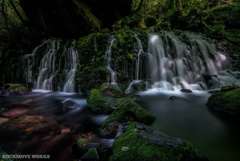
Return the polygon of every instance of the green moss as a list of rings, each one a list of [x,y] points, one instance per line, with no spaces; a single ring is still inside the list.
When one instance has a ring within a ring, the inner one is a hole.
[[[23,92],[30,92],[31,90],[31,89],[27,87],[22,84],[13,84],[8,88],[7,88],[5,92],[10,92],[10,90],[14,90],[15,89],[19,90]]]
[[[77,143],[78,146],[81,151],[87,151],[87,147],[86,146],[87,142],[86,139],[84,139],[80,138]]]
[[[136,103],[131,100],[130,98],[126,98],[120,103],[111,115],[105,120],[103,124],[103,128],[107,126],[110,122],[116,121],[120,122],[127,119],[133,119],[140,122],[148,124],[152,123],[155,119],[155,116],[154,116],[145,109],[144,109]]]
[[[88,98],[87,101],[87,105],[90,109],[92,112],[97,113],[108,114],[110,111],[110,107],[106,102],[98,89],[93,89],[92,91],[91,89],[91,94]]]
[[[97,156],[96,152],[94,148],[90,148],[87,152],[87,153],[84,154],[83,158],[89,160],[94,161],[98,160],[98,154]]]
[[[120,44],[121,45],[123,45],[125,41],[125,38],[128,37],[128,33],[127,35],[126,30],[129,30],[127,28],[123,28],[115,32],[114,33],[114,38],[116,38]]]
[[[105,83],[101,85],[99,89],[99,90],[104,97],[110,97],[121,98],[125,96],[125,94],[119,90],[114,88],[110,88],[107,83]]]
[[[240,87],[232,86],[228,87],[223,87],[220,92],[221,93],[216,93],[211,95],[208,100],[207,105],[210,108],[216,109],[225,112],[232,113],[238,115],[240,115]]]
[[[159,145],[152,143],[150,143],[148,139],[142,139],[139,135],[140,130],[135,127],[135,123],[129,125],[127,131],[123,134],[121,136],[117,137],[113,145],[113,153],[112,157],[111,155],[109,160],[112,161],[119,161],[117,160],[126,161],[133,161],[137,160],[148,161],[160,161],[158,160],[165,161],[201,161],[206,160],[191,143],[185,142],[185,144],[174,147],[166,145]]]

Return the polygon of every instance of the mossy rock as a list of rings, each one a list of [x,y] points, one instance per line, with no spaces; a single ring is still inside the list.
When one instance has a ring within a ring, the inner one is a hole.
[[[81,159],[83,161],[98,161],[99,159],[99,158],[96,148],[91,148],[86,152],[88,153],[85,153]]]
[[[8,83],[10,84],[6,84],[2,89],[4,94],[13,95],[21,95],[25,94],[32,91],[31,90],[30,88],[25,86],[26,85],[20,84],[14,84]]]
[[[87,105],[90,110],[95,113],[108,114],[110,113],[112,108],[107,104],[104,98],[98,89],[93,89],[92,91],[91,89],[91,94],[88,98],[87,101]]]
[[[220,91],[220,93],[215,93],[210,96],[208,100],[207,105],[208,107],[213,109],[231,114],[238,115],[239,117],[240,113],[240,87],[234,86],[229,86],[225,87],[222,87]]]
[[[109,87],[107,83],[104,83],[104,85],[103,83],[99,89],[101,93],[104,97],[109,97],[120,98],[125,97],[125,94],[119,90],[114,88]]]
[[[77,143],[78,147],[80,150],[81,151],[87,151],[88,149],[86,145],[87,145],[87,140],[82,138],[80,138]]]
[[[147,161],[160,161],[158,160],[165,161],[206,161],[207,159],[190,143],[179,138],[174,138],[167,135],[148,126],[137,123],[133,123],[128,126],[127,131],[123,134],[116,138],[115,142],[113,144],[113,155],[110,156],[109,161],[134,161],[138,160]]]
[[[222,87],[220,91],[221,92],[226,92],[234,90],[238,88],[240,88],[239,86],[224,86],[226,87]]]
[[[152,123],[155,119],[155,116],[154,116],[149,112],[145,109],[141,107],[141,106],[134,102],[129,98],[127,98],[121,102],[114,111],[104,122],[103,124],[103,128],[105,128],[110,122],[114,122],[115,121],[120,122],[124,120],[132,119],[143,123],[148,124]]]

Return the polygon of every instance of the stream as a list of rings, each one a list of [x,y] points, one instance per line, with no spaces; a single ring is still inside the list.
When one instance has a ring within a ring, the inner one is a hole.
[[[101,125],[108,115],[97,115],[90,113],[86,107],[86,95],[61,92],[54,92],[42,90],[35,91],[26,95],[15,97],[0,97],[1,106],[0,129],[0,141],[1,149],[10,154],[47,154],[51,156],[51,160],[69,160],[79,159],[78,149],[76,143],[79,138],[85,138],[91,141],[106,142],[106,144],[111,144],[113,140],[109,140],[100,138]],[[210,94],[208,92],[198,91],[191,93],[184,93],[173,91],[163,91],[154,89],[149,91],[138,93],[142,97],[140,104],[156,116],[156,120],[151,126],[171,136],[181,138],[190,142],[195,146],[207,157],[213,161],[237,161],[240,159],[239,154],[240,149],[239,145],[240,127],[238,118],[210,110],[205,105]]]

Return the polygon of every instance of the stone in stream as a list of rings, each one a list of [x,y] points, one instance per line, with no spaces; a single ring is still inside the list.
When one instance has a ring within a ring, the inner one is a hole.
[[[14,95],[21,95],[25,94],[32,91],[31,90],[30,88],[25,86],[26,85],[20,84],[13,84],[9,83],[2,87],[2,92],[5,96]]]
[[[155,119],[155,116],[153,115],[145,109],[141,107],[141,106],[134,102],[129,98],[125,98],[117,107],[112,114],[109,115],[109,116],[104,122],[102,126],[104,128],[110,123],[115,121],[120,122],[127,120],[133,121],[133,120],[147,124],[148,124],[152,123]]]
[[[181,89],[180,91],[184,93],[191,93],[193,92],[189,89]]]
[[[71,111],[77,108],[79,106],[77,104],[72,101],[69,100],[63,103],[63,112],[66,112]]]
[[[146,125],[139,123],[133,123],[129,124],[126,132],[120,136],[116,138],[115,142],[113,144],[113,153],[108,160],[115,161],[130,161],[143,160],[147,161],[158,160],[164,160],[168,161],[169,160],[173,161],[177,160],[192,161],[207,161],[208,159],[203,156],[192,144],[179,138],[171,137]]]
[[[237,115],[240,116],[240,87],[236,86],[225,86],[227,87],[222,87],[219,93],[215,93],[210,96],[207,103],[207,106],[212,109],[223,112],[233,115]]]
[[[104,128],[101,134],[101,136],[104,138],[110,139],[111,138],[115,138],[116,135],[118,131],[120,124],[119,122],[115,121],[110,123],[106,126],[105,130]]]
[[[96,148],[91,148],[86,152],[88,153],[85,153],[81,159],[81,161],[99,161],[99,156]]]

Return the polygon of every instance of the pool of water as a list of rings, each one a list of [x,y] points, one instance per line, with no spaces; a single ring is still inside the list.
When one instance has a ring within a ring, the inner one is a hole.
[[[240,119],[208,109],[206,105],[208,99],[210,95],[208,92],[202,92],[196,91],[192,93],[170,92],[154,90],[145,92],[139,94],[142,98],[141,104],[147,109],[154,115],[156,116],[156,120],[151,126],[171,136],[179,137],[190,142],[194,145],[208,158],[213,161],[240,161],[240,156],[239,154],[240,150],[240,138],[239,140],[240,132]]]

